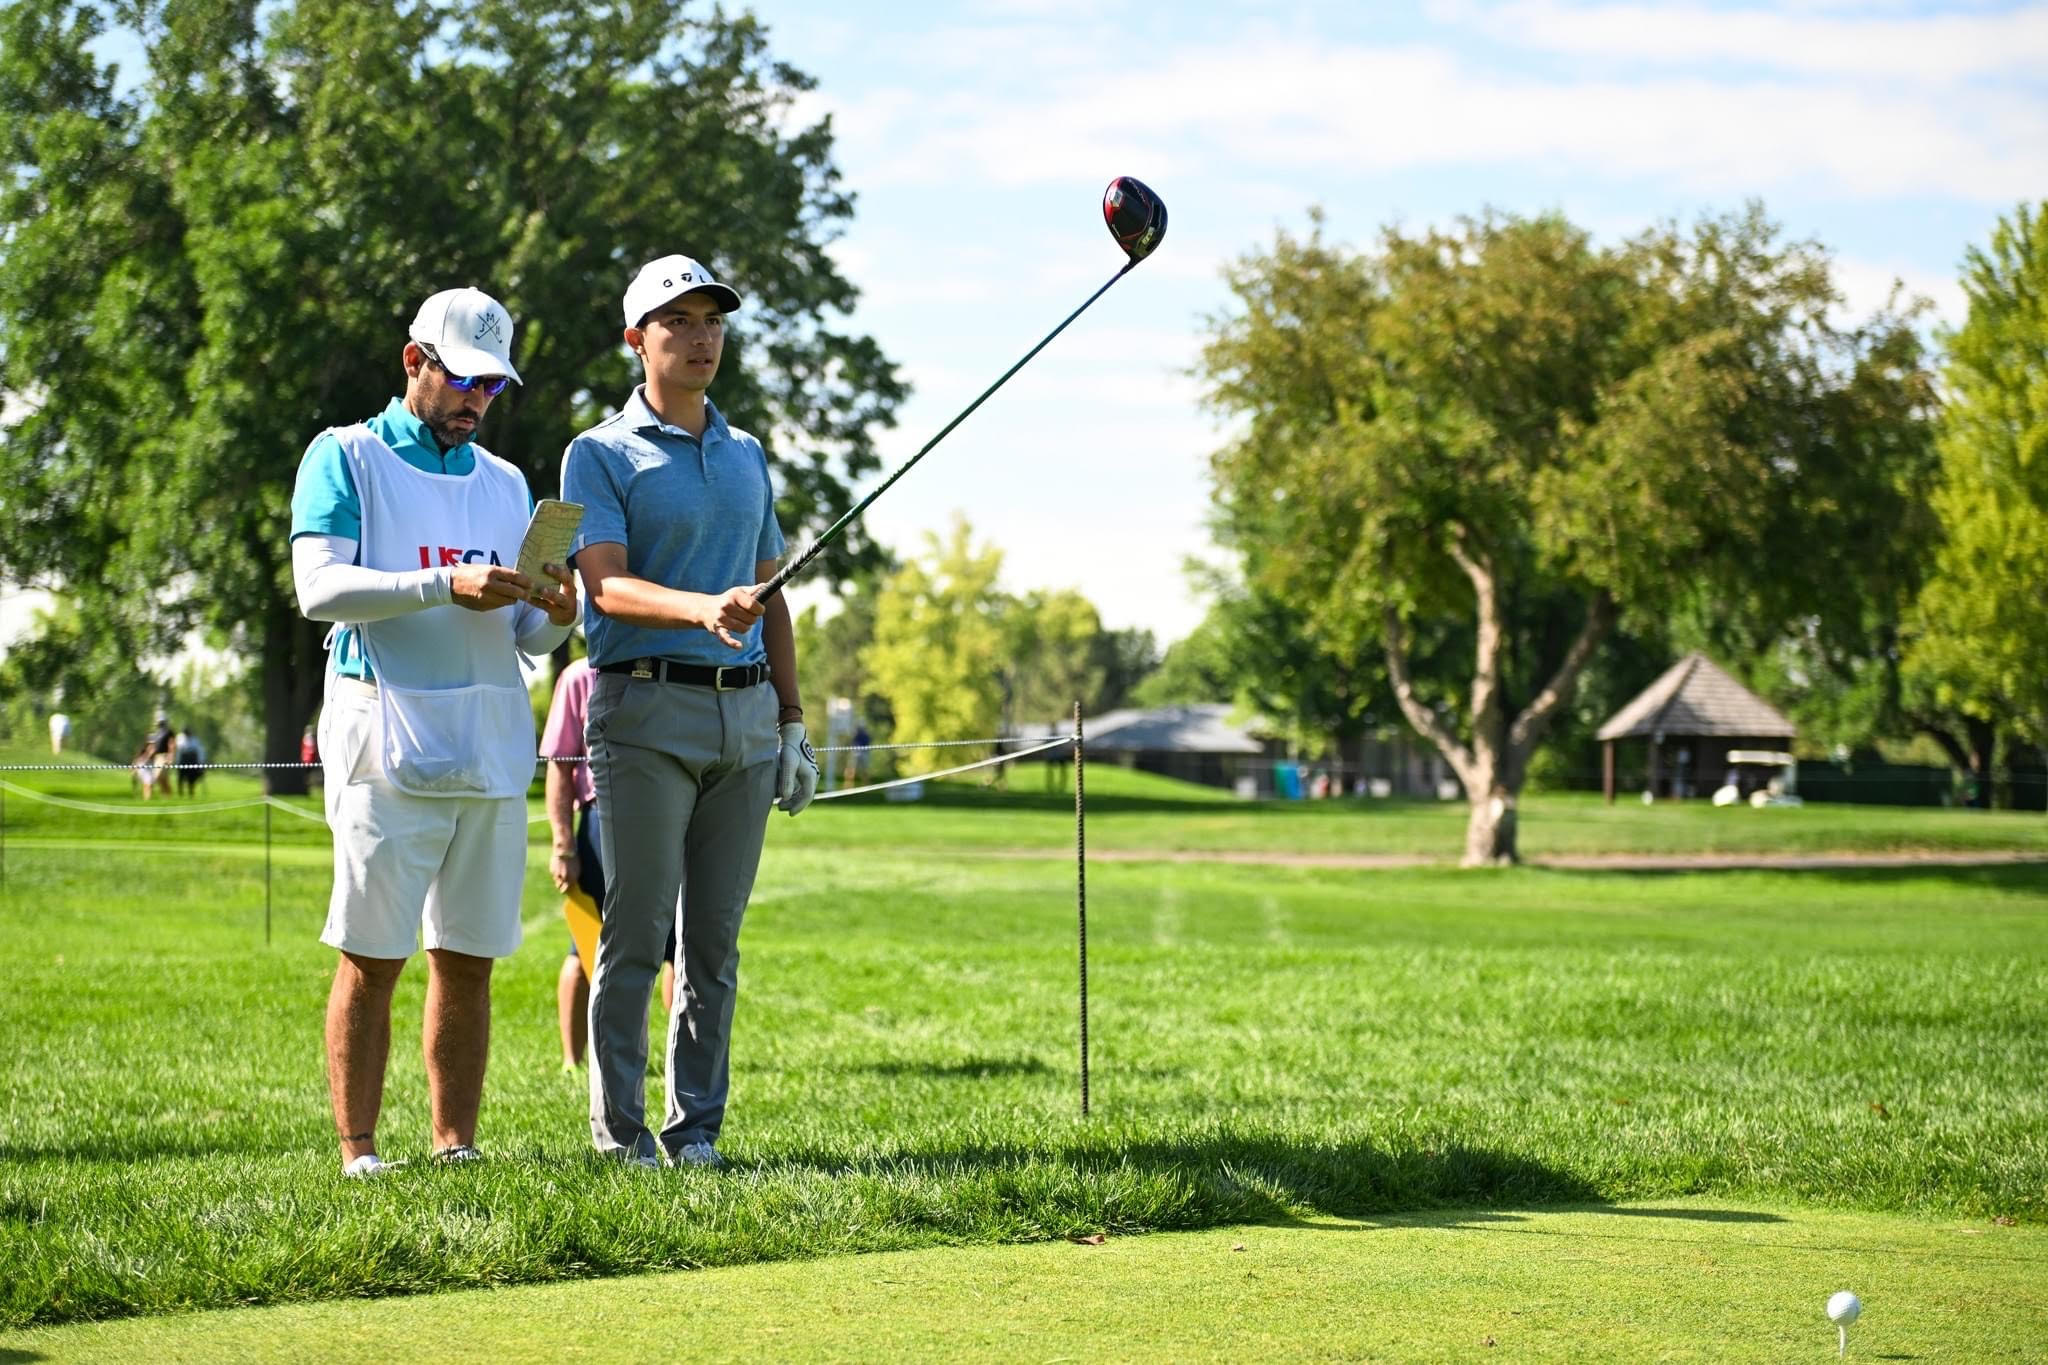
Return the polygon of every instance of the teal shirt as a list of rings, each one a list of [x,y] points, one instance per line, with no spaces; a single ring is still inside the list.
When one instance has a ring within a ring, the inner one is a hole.
[[[361,541],[362,505],[345,454],[331,432],[323,432],[310,446],[301,461],[292,500],[291,538],[315,534]],[[364,424],[407,463],[427,473],[457,475],[471,473],[477,464],[473,443],[463,443],[444,452],[422,421],[394,397],[383,411]],[[344,627],[334,639],[331,662],[341,676],[369,678],[371,670],[353,630]]]

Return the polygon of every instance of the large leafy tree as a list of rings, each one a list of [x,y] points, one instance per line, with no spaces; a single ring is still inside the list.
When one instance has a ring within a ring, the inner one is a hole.
[[[237,640],[260,667],[267,759],[288,760],[319,695],[320,630],[296,616],[289,585],[288,500],[299,454],[321,429],[367,417],[403,386],[397,357],[412,310],[432,290],[472,282],[499,296],[521,322],[517,359],[528,382],[494,403],[481,439],[550,491],[567,438],[622,397],[634,377],[619,339],[618,294],[638,262],[674,250],[708,259],[746,295],[716,397],[731,417],[763,438],[777,466],[786,528],[817,527],[848,506],[847,482],[875,464],[870,432],[889,419],[904,390],[874,342],[831,326],[855,299],[826,250],[853,207],[832,166],[830,124],[801,125],[791,111],[809,79],[773,58],[758,22],[669,0],[588,4],[557,0],[403,0],[343,5],[253,0],[17,0],[0,7],[0,385],[21,413],[0,435],[0,573],[19,581],[60,583],[93,609],[160,643],[199,623]],[[112,23],[132,31],[147,57],[139,81],[120,84],[91,44]],[[857,528],[825,561],[840,576],[873,556]]]
[[[1763,640],[1799,618],[1833,615],[1863,551],[1899,520],[1926,386],[1910,321],[1887,312],[1852,330],[1830,322],[1837,299],[1819,247],[1783,241],[1757,208],[1682,231],[1667,226],[1606,249],[1563,219],[1492,216],[1414,235],[1390,229],[1364,254],[1288,234],[1231,271],[1238,308],[1217,320],[1201,364],[1214,404],[1245,427],[1214,459],[1219,528],[1253,583],[1303,612],[1308,630],[1336,652],[1381,654],[1401,713],[1454,767],[1471,802],[1464,861],[1495,864],[1517,857],[1517,806],[1529,763],[1617,619],[1659,620],[1691,603]],[[1416,664],[1426,654],[1445,662],[1428,676]]]
[[[1911,681],[1988,730],[2004,726],[2034,746],[2048,745],[2048,615],[2042,611],[2042,585],[2048,582],[2048,203],[2021,207],[1999,223],[1988,246],[1969,251],[1962,279],[1970,310],[1962,327],[1948,338],[1947,397],[1938,439],[1941,480],[1933,502],[1946,535],[1915,613],[1917,633],[1907,660]]]
[[[885,699],[894,717],[894,742],[916,744],[994,737],[1002,721],[1006,635],[1002,618],[1006,601],[997,584],[1003,555],[997,548],[976,546],[965,518],[957,518],[945,539],[927,532],[925,554],[908,561],[886,582],[877,599],[873,639],[860,655],[867,690]],[[957,760],[943,749],[910,749],[898,765],[909,774],[935,771]]]

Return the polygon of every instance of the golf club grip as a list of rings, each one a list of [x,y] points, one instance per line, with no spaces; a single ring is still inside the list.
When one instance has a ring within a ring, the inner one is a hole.
[[[756,594],[756,600],[764,604],[781,591],[782,587],[815,557],[823,547],[823,541],[815,541],[800,554],[784,565],[764,584],[760,592]]]

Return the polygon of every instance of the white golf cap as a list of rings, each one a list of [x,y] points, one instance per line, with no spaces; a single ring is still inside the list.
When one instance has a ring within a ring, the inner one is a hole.
[[[505,376],[523,384],[510,359],[514,328],[510,315],[498,301],[474,287],[438,291],[422,304],[408,332],[410,339],[433,347],[444,368],[462,378]]]
[[[735,312],[743,306],[742,298],[730,287],[718,281],[709,269],[690,257],[674,253],[649,262],[640,269],[624,295],[624,322],[629,327],[637,327],[646,316],[675,298],[688,293],[704,292],[713,296],[722,312]]]

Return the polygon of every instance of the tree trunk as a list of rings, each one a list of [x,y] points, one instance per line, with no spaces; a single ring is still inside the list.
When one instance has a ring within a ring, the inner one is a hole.
[[[1468,792],[1469,814],[1465,850],[1461,865],[1466,867],[1509,866],[1518,863],[1518,791],[1510,791],[1504,784],[1494,783],[1489,790]]]
[[[1593,593],[1580,630],[1551,678],[1510,724],[1503,713],[1499,687],[1500,657],[1505,638],[1498,609],[1498,586],[1491,562],[1468,545],[1464,536],[1455,534],[1450,551],[1473,584],[1478,606],[1474,678],[1470,703],[1470,743],[1463,742],[1417,697],[1410,672],[1405,627],[1392,607],[1383,610],[1384,643],[1395,701],[1416,731],[1436,746],[1457,773],[1471,803],[1463,867],[1512,865],[1518,861],[1518,803],[1528,764],[1559,710],[1567,704],[1587,663],[1612,624],[1616,605],[1604,589]]]
[[[1970,773],[1975,788],[1971,806],[1987,810],[1993,809],[1997,734],[1994,723],[1970,717],[1964,721],[1969,749]]]
[[[1990,722],[1964,716],[1960,736],[1948,726],[1924,715],[1915,714],[1907,717],[1916,730],[1933,738],[1943,750],[1956,774],[1968,787],[1966,806],[1987,809],[1991,806],[1996,737],[1995,726]]]
[[[323,665],[321,643],[323,628],[302,618],[287,599],[271,605],[263,617],[262,686],[264,721],[264,763],[295,764],[300,760],[300,739],[318,704]],[[309,770],[295,767],[274,767],[263,769],[264,791],[277,795],[304,795],[309,789]]]

